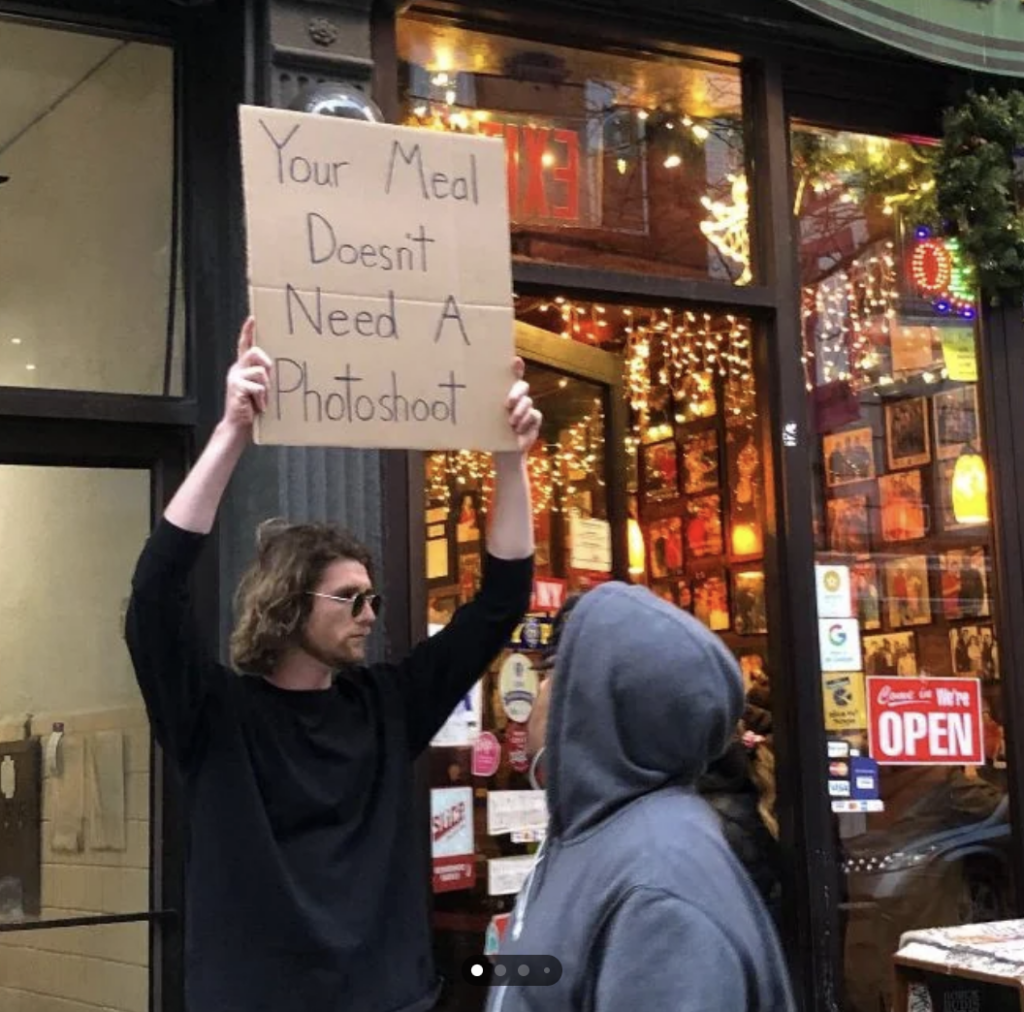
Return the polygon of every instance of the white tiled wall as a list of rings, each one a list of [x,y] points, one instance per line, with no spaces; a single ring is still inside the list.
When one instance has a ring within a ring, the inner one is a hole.
[[[47,776],[43,784],[42,901],[44,918],[145,911],[149,908],[149,731],[145,711],[140,707],[89,713],[39,715],[32,720],[32,733],[46,739],[55,721],[64,721],[66,739],[85,738],[96,731],[121,730],[125,741],[126,847],[124,851],[89,850],[87,832],[85,847],[80,853],[56,853],[50,848],[53,783]],[[0,934],[0,1011],[5,1012],[148,1012],[148,923],[133,923]]]

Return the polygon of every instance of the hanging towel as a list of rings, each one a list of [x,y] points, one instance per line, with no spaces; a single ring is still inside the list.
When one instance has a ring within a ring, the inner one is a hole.
[[[124,739],[121,731],[96,732],[89,740],[87,807],[88,844],[91,849],[123,851],[127,848],[125,806],[125,760]]]
[[[54,852],[79,853],[83,848],[85,797],[84,777],[85,765],[85,742],[80,736],[65,736],[61,743],[61,761],[58,772],[50,772],[46,778],[50,786],[52,804],[51,821],[51,848]]]

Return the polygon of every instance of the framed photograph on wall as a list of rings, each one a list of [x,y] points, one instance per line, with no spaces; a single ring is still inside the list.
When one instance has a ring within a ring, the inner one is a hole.
[[[894,559],[886,564],[886,596],[890,626],[895,629],[911,626],[928,625],[932,622],[932,612],[929,588],[928,557],[921,555]]]
[[[863,638],[864,670],[866,675],[889,676],[910,676],[918,674],[917,644],[914,632],[895,632]]]
[[[928,530],[928,507],[924,498],[921,470],[912,470],[880,477],[879,484],[882,539],[886,542],[897,542],[923,539]]]
[[[647,501],[652,502],[674,499],[679,496],[679,481],[677,447],[674,440],[669,439],[644,447],[644,496]]]
[[[768,633],[765,594],[765,572],[760,569],[746,569],[733,574],[733,594],[732,598],[733,620],[733,630],[740,635],[759,635]]]
[[[686,504],[685,543],[688,554],[695,559],[721,556],[724,552],[721,497],[717,494],[690,499]]]
[[[977,388],[975,384],[969,384],[936,394],[933,398],[933,408],[936,457],[943,460],[957,458],[969,443],[980,449],[980,433]]]
[[[699,571],[694,574],[692,595],[694,616],[713,631],[720,632],[729,630],[730,626],[729,593],[725,570],[718,568]]]
[[[920,467],[931,462],[927,403],[927,398],[918,397],[887,404],[885,410],[888,465],[891,470],[899,470]]]
[[[681,440],[681,448],[683,467],[683,491],[689,495],[717,489],[720,483],[720,469],[718,435],[714,429],[686,434]]]
[[[977,677],[989,682],[998,680],[1000,676],[998,646],[992,624],[960,626],[949,630],[951,657],[955,675]]]
[[[858,555],[869,553],[871,547],[869,506],[867,496],[851,496],[827,500],[827,524],[829,549],[837,554]]]
[[[988,618],[991,613],[989,593],[989,564],[987,554],[983,546],[969,549],[954,550],[943,553],[939,559],[941,579],[941,598],[944,617],[949,620]]]
[[[728,428],[726,440],[726,467],[729,495],[729,541],[730,555],[735,559],[760,558],[764,553],[764,499],[762,463],[756,428],[745,424]]]
[[[822,449],[827,486],[831,488],[871,480],[876,477],[874,450],[874,432],[869,426],[824,436],[822,440]]]
[[[650,572],[653,579],[662,579],[682,572],[684,559],[682,519],[678,517],[670,517],[650,522],[648,529],[647,538]]]
[[[474,490],[465,490],[459,493],[456,503],[456,540],[459,545],[469,545],[479,543],[481,539],[481,525],[479,493]]]
[[[881,611],[883,597],[880,586],[878,568],[873,562],[859,562],[851,568],[852,593],[857,616],[863,631],[874,631],[881,628]]]

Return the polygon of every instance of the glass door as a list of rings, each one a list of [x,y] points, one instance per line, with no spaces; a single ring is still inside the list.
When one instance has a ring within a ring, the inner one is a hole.
[[[807,395],[815,439],[814,495],[818,625],[824,726],[830,743],[820,769],[827,782],[841,864],[846,1011],[877,1012],[892,999],[889,967],[903,931],[997,919],[1012,911],[1004,697],[995,615],[991,531],[979,410],[975,286],[954,242],[932,234],[930,147],[887,138],[796,127],[792,136],[803,306],[802,319]]]
[[[528,359],[527,374],[534,400],[544,415],[544,428],[530,460],[536,544],[536,575],[531,610],[486,675],[454,713],[429,750],[428,771],[433,819],[444,821],[455,811],[473,824],[462,833],[473,853],[450,854],[432,831],[436,943],[440,971],[450,983],[442,1008],[456,1012],[481,1008],[483,993],[461,982],[461,962],[496,947],[546,826],[546,806],[527,751],[526,730],[542,677],[536,668],[549,637],[552,617],[566,597],[612,577],[612,529],[609,516],[607,445],[611,445],[608,415],[609,385]],[[486,516],[493,485],[489,455],[457,452],[427,456],[425,488],[428,625],[431,635],[447,623],[456,608],[478,590],[486,544]]]
[[[163,942],[159,895],[162,884],[154,880],[162,837],[158,767],[154,763],[148,721],[124,640],[123,626],[134,563],[150,530],[154,492],[180,473],[180,457],[163,456],[158,442],[124,429],[115,453],[101,427],[49,425],[7,419],[0,437],[0,550],[5,562],[0,598],[0,1007],[56,1012],[73,1007],[139,1012],[151,1006],[150,953]]]

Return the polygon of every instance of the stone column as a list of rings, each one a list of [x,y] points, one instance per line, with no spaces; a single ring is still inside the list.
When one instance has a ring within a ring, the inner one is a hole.
[[[287,447],[251,447],[240,465],[220,518],[221,641],[225,653],[232,623],[231,599],[240,575],[253,556],[255,526],[265,518],[279,516],[292,521],[332,521],[349,528],[371,551],[382,575],[383,499],[380,454],[375,451]],[[371,0],[339,0],[315,3],[298,0],[267,0],[252,22],[252,102],[275,107],[291,107],[307,88],[322,84],[348,84],[370,96],[373,63],[371,55]],[[383,653],[387,628],[373,640],[377,654]]]

